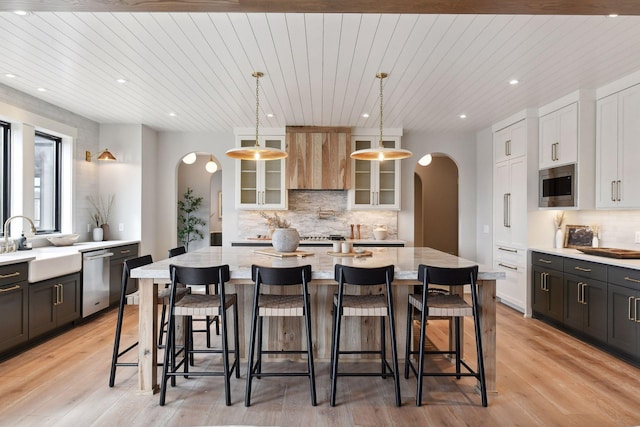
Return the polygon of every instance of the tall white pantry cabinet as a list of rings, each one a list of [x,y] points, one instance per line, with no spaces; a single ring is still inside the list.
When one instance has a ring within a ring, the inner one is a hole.
[[[506,280],[497,280],[497,297],[504,303],[524,312],[527,305],[527,240],[528,194],[529,176],[537,177],[538,120],[534,110],[526,110],[493,126],[494,171],[493,188],[493,243],[493,251],[494,269],[506,272]]]

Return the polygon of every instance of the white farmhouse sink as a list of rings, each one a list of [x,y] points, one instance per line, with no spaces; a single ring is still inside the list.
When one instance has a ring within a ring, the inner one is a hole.
[[[82,256],[78,251],[72,252],[62,250],[51,250],[54,248],[41,248],[32,250],[36,258],[28,262],[29,266],[28,281],[32,283],[80,271],[82,266]]]

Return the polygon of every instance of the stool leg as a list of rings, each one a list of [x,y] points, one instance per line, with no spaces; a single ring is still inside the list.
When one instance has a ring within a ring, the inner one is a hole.
[[[260,375],[262,371],[262,357],[263,335],[263,317],[258,315],[258,334],[257,341],[258,339],[257,352],[257,358],[256,367],[257,379],[261,379]]]
[[[257,323],[258,311],[258,297],[257,292],[254,298],[254,303],[252,317],[250,337],[249,347],[247,375],[245,395],[245,407],[250,406],[251,386],[252,380],[254,375],[253,371],[254,349],[255,344]]]
[[[237,299],[236,302],[233,306],[234,312],[234,348],[235,358],[234,362],[235,370],[235,376],[238,380],[240,377],[240,372],[239,343],[238,320],[238,310]]]
[[[306,328],[307,342],[308,364],[308,368],[310,380],[310,387],[312,406],[316,406],[317,404],[316,398],[315,375],[312,340],[311,330],[310,309],[310,305],[308,301],[308,296],[305,296],[305,308],[304,319]]]
[[[221,308],[219,310],[219,316],[221,316],[222,324],[222,345],[223,367],[225,387],[225,400],[226,406],[231,406],[230,378],[229,356],[228,347],[228,339],[227,332],[228,334],[226,315],[226,309],[224,308],[224,304],[221,304]]]
[[[474,316],[474,326],[476,338],[477,358],[477,367],[480,385],[480,388],[482,400],[482,406],[486,407],[488,403],[487,398],[486,383],[484,367],[484,360],[479,315],[477,301],[477,292],[476,285],[471,285],[473,314]]]
[[[396,406],[401,406],[401,396],[399,380],[398,361],[397,347],[396,340],[396,334],[394,316],[392,296],[391,291],[390,285],[391,284],[387,283],[388,302],[389,320],[389,328],[391,341],[392,353],[393,370],[395,390],[396,402]]]
[[[422,396],[423,379],[424,371],[425,346],[426,332],[426,315],[427,311],[426,302],[426,298],[427,297],[423,296],[423,300],[422,309],[420,312],[420,334],[418,354],[418,365],[417,385],[416,400],[416,406],[421,406]]]
[[[164,358],[161,383],[160,396],[160,406],[164,406],[165,402],[169,370],[169,363],[171,359],[172,366],[175,367],[175,335],[173,330],[175,318],[172,314],[172,310],[170,310],[168,324]],[[172,385],[175,385],[175,376],[172,376]]]
[[[460,350],[461,346],[460,325],[460,317],[455,317],[454,323],[455,327],[455,343],[456,349],[455,347],[456,369],[456,373],[459,375],[456,375],[456,379],[460,380],[461,365],[460,360],[461,354]]]
[[[387,372],[386,359],[386,353],[385,330],[385,319],[382,315],[380,318],[380,324],[381,336],[380,340],[381,344],[381,352],[380,350],[382,369],[381,373],[383,379],[387,379],[386,370]]]
[[[120,303],[119,304],[114,343],[109,382],[109,387],[113,387],[115,382],[116,366],[118,362],[118,356],[120,344],[121,336],[121,331],[123,319],[125,299],[126,297],[124,288],[121,293]]]
[[[335,327],[336,321],[335,314],[336,310],[335,305],[333,305],[332,318],[332,324],[331,341],[332,345],[330,357],[330,379],[334,378],[333,377],[333,341],[335,334]]]
[[[160,324],[160,328],[158,342],[158,348],[162,348],[163,344],[163,338],[165,329],[166,315],[166,304],[162,303],[162,307]]]
[[[339,309],[334,304],[335,320],[334,333],[332,347],[332,366],[331,370],[332,374],[331,383],[330,402],[330,406],[335,406],[338,370],[339,356],[340,327],[341,319],[341,314]]]
[[[412,330],[412,326],[413,308],[412,304],[408,302],[407,305],[407,317],[405,349],[404,377],[405,379],[409,379],[409,371],[410,355],[410,350],[413,338]]]

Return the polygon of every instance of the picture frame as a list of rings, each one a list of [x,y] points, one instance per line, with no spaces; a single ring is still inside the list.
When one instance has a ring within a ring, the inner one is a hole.
[[[593,239],[593,231],[590,226],[586,225],[566,225],[565,231],[564,242],[564,248],[576,248],[591,247]]]

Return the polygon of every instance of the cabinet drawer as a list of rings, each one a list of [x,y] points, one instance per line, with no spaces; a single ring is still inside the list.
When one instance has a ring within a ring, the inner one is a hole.
[[[126,258],[137,257],[138,251],[138,244],[131,244],[129,245],[122,246],[111,248],[110,247],[110,251],[114,253],[113,259]]]
[[[638,290],[640,290],[640,270],[637,270],[620,267],[608,266],[608,282],[614,284]]]
[[[17,282],[22,281],[26,281],[28,276],[28,263],[23,262],[21,263],[13,264],[0,267],[0,286]]]
[[[603,281],[607,281],[607,266],[602,264],[568,258],[564,259],[564,272],[582,277],[589,278],[596,280]]]
[[[546,268],[561,271],[563,270],[563,262],[564,258],[560,256],[552,255],[547,254],[538,252],[532,252],[531,259],[532,265],[540,266]]]

